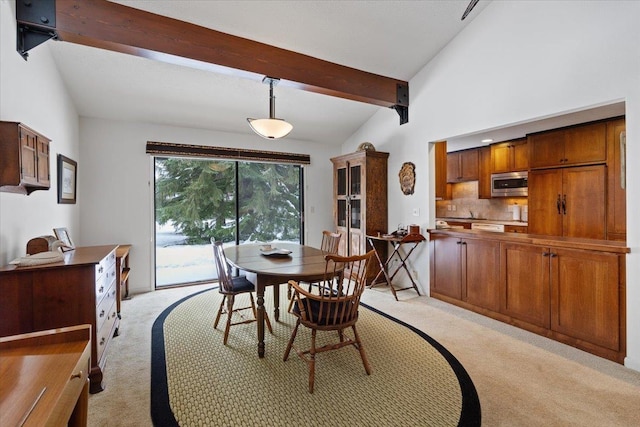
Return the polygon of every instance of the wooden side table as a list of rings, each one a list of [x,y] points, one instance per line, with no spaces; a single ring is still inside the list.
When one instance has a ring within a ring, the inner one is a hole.
[[[116,272],[117,276],[116,280],[117,292],[117,314],[119,319],[121,319],[121,300],[129,298],[129,284],[128,282],[130,269],[129,264],[129,253],[132,245],[127,244],[121,244],[116,250]]]
[[[367,238],[371,246],[376,249],[375,254],[380,267],[380,270],[371,283],[370,287],[374,286],[382,274],[396,300],[398,300],[396,292],[409,289],[414,289],[418,295],[421,295],[412,275],[407,266],[406,262],[412,253],[419,244],[426,240],[423,235],[417,233],[404,236],[382,235],[378,236],[368,235]],[[411,282],[412,286],[401,288],[397,288],[392,284],[392,280],[401,269],[405,270]],[[386,242],[393,245],[394,249],[387,259],[383,260],[374,244],[375,240]],[[396,255],[400,263],[389,275],[389,266],[392,260]],[[400,248],[407,244],[412,245],[409,250],[405,253],[400,252]]]

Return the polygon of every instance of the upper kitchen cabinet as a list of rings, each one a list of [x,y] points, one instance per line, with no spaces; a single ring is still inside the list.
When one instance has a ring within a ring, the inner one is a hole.
[[[491,145],[491,173],[501,173],[527,170],[529,167],[529,155],[527,142],[526,138],[516,140],[498,143]]]
[[[608,166],[607,170],[608,174],[607,211],[607,239],[611,240],[626,241],[626,172],[625,168],[626,146],[625,118],[611,121],[607,123],[607,134]]]
[[[50,186],[49,148],[50,144],[49,139],[20,123],[12,122],[0,122],[0,191],[28,194],[36,190],[48,190]]]
[[[488,146],[478,148],[479,160],[478,194],[478,199],[489,199],[492,197],[491,190],[491,167],[492,147]]]
[[[606,161],[606,122],[588,124],[528,135],[529,155],[529,161],[531,169],[597,163],[602,163]]]
[[[528,176],[529,187],[528,210],[528,233],[538,234],[596,239],[605,239],[606,233],[606,169],[605,165],[595,165],[565,168],[559,168],[531,171]]]
[[[447,145],[446,141],[442,141],[434,143],[435,157],[435,194],[436,200],[445,200],[451,198],[451,192],[450,187],[447,183]]]
[[[451,152],[447,154],[447,183],[453,183],[478,180],[479,168],[479,155],[477,147],[472,149]]]

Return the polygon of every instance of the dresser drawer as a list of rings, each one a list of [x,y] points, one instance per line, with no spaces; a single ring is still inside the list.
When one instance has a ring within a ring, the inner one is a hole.
[[[111,337],[113,333],[113,329],[116,319],[117,313],[116,303],[114,299],[113,303],[106,312],[106,318],[103,323],[101,328],[97,330],[96,337],[97,364],[100,364],[105,350],[110,341]]]
[[[61,410],[53,412],[52,417],[48,420],[47,425],[66,425],[73,411],[76,402],[87,382],[90,369],[90,363],[91,347],[88,342],[85,348],[75,367],[69,375],[68,381],[57,403],[57,408],[62,408]]]
[[[100,331],[103,326],[109,315],[109,310],[112,306],[116,299],[116,294],[117,290],[114,282],[109,288],[104,297],[97,307],[96,312],[96,330]]]
[[[113,265],[108,266],[101,276],[96,278],[96,304],[100,304],[110,286],[115,282],[116,276],[116,264],[111,264]]]
[[[115,265],[116,259],[116,253],[115,249],[112,251],[98,263],[95,266],[95,275],[96,279],[102,276],[105,272],[109,271],[111,266]]]

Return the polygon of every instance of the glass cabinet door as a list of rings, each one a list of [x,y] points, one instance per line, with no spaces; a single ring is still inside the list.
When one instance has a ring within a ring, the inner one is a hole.
[[[361,165],[350,166],[350,196],[361,195]]]
[[[350,227],[352,228],[359,229],[361,226],[361,200],[357,199],[351,199],[350,204],[350,216],[351,222]]]
[[[345,168],[340,168],[338,169],[337,170],[337,186],[336,190],[338,196],[346,196],[347,192],[347,169]]]

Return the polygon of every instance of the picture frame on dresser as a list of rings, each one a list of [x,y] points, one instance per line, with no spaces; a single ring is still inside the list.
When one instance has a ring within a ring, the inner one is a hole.
[[[77,173],[77,162],[65,156],[58,154],[57,159],[57,173],[58,195],[58,204],[76,204]]]
[[[62,248],[63,252],[75,249],[75,245],[72,240],[66,227],[62,227],[58,228],[53,229],[56,239],[62,242],[64,246]]]

